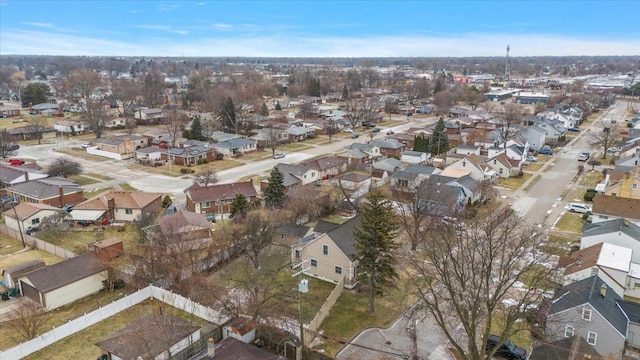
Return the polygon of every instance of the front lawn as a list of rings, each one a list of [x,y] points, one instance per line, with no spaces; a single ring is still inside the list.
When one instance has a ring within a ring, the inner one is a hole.
[[[594,171],[589,171],[586,175],[581,181],[581,185],[589,188],[593,188],[599,183],[603,180],[604,176],[602,172]]]
[[[69,179],[74,181],[80,186],[94,184],[100,182],[100,181],[81,175],[75,175],[67,177],[69,178]]]
[[[568,232],[573,233],[581,233],[584,221],[582,219],[582,214],[573,213],[569,212],[565,212],[561,217],[555,224],[555,228],[559,230]]]
[[[83,194],[85,199],[89,199],[95,196],[113,189],[113,186],[107,186],[99,188],[98,188],[91,191],[85,191]]]
[[[532,175],[533,174],[525,173],[522,176],[518,177],[503,178],[499,178],[497,181],[498,186],[499,186],[512,190],[516,190],[522,186]]]

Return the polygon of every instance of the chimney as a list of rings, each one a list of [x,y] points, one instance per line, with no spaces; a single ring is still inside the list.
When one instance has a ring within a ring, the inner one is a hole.
[[[600,295],[604,298],[606,298],[607,286],[604,284],[602,284],[600,288]]]
[[[213,337],[209,337],[207,343],[207,356],[212,357],[216,356],[215,355],[215,344],[214,339]]]

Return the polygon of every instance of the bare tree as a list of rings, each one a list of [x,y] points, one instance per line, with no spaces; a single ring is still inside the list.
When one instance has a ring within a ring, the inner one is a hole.
[[[522,121],[523,113],[522,115],[522,110],[519,104],[511,103],[505,105],[503,111],[500,115],[498,121],[499,121],[497,130],[499,133],[501,141],[503,142],[503,146],[506,148],[507,141],[511,139],[519,130],[519,126]]]
[[[278,224],[276,219],[278,219],[277,212],[273,211],[259,210],[248,212],[246,218],[241,223],[242,227],[237,233],[240,243],[244,245],[245,253],[252,263],[255,269],[260,269],[260,254],[267,245],[271,243],[274,234],[275,228]]]
[[[590,134],[589,142],[591,146],[596,148],[603,149],[602,159],[606,159],[607,155],[607,149],[613,145],[617,140],[619,129],[618,125],[612,124],[610,125],[604,125],[599,129],[592,132]]]
[[[140,84],[137,81],[129,79],[112,79],[111,84],[111,92],[114,99],[119,103],[117,108],[119,113],[126,117],[134,115],[131,112],[131,108],[137,101],[138,96],[141,92]]]
[[[284,131],[280,129],[275,127],[264,127],[261,131],[265,136],[265,142],[267,147],[271,149],[272,153],[272,156],[275,156],[275,152],[277,147],[280,143],[280,137],[283,132]]]
[[[39,144],[41,144],[42,137],[47,128],[47,118],[42,116],[31,116],[26,120],[29,125],[29,129],[35,134]]]
[[[165,128],[170,137],[171,147],[174,148],[176,147],[176,142],[177,138],[181,136],[181,133],[184,128],[185,124],[187,123],[187,119],[186,115],[178,113],[176,109],[172,109],[169,113],[165,120]]]
[[[146,74],[142,84],[142,96],[144,100],[145,105],[150,108],[155,108],[159,106],[162,102],[162,92],[164,88],[164,79],[160,73],[154,69],[150,72]]]
[[[454,97],[452,93],[448,91],[441,91],[434,94],[433,99],[433,104],[436,105],[437,110],[436,111],[436,115],[440,115],[448,113],[450,109],[454,102]]]
[[[329,138],[329,142],[331,143],[333,135],[334,135],[340,132],[340,130],[336,122],[331,120],[329,120],[323,125],[323,129],[325,133]]]
[[[433,318],[462,359],[492,359],[496,349],[485,354],[485,344],[491,331],[506,340],[520,330],[518,323],[527,318],[530,310],[542,301],[543,291],[538,290],[548,283],[552,271],[544,266],[549,257],[537,251],[538,246],[544,241],[543,230],[529,225],[524,219],[509,207],[503,207],[485,216],[463,222],[451,221],[435,223],[424,235],[424,239],[420,244],[421,256],[413,259],[409,270],[413,273],[411,283],[422,305]],[[527,284],[524,288],[518,287],[518,281]]]
[[[355,129],[359,124],[370,123],[375,121],[379,114],[378,110],[380,106],[379,101],[373,98],[361,98],[351,97],[345,100],[346,111],[349,113],[347,117],[350,123],[352,129]]]
[[[82,166],[78,162],[65,158],[59,158],[52,162],[47,170],[47,174],[52,177],[59,176],[67,177],[69,176],[78,175],[82,173]]]
[[[205,185],[212,184],[216,184],[219,180],[219,178],[217,174],[213,168],[208,167],[197,173],[195,179],[194,177],[194,182],[201,183]]]
[[[78,101],[84,120],[89,126],[96,136],[96,138],[100,138],[104,130],[104,116],[103,109],[94,97],[94,91],[103,83],[97,73],[88,69],[83,69],[72,72],[67,79],[66,86],[72,97]]]
[[[305,102],[300,105],[298,109],[298,112],[303,119],[307,119],[310,115],[314,113],[314,107],[312,103]]]
[[[48,319],[48,316],[45,309],[29,299],[25,299],[18,308],[10,312],[9,319],[10,317],[9,326],[20,340],[29,340],[38,336]]]
[[[13,140],[11,136],[5,128],[0,133],[0,157],[5,158],[17,155],[17,150],[19,147]]]

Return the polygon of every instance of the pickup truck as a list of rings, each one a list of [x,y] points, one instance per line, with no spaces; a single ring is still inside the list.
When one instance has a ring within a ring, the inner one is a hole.
[[[497,356],[504,357],[511,360],[526,360],[527,354],[525,349],[512,343],[510,340],[507,340],[496,350],[495,355]],[[487,352],[491,351],[501,340],[499,336],[490,334],[487,342],[485,351]]]

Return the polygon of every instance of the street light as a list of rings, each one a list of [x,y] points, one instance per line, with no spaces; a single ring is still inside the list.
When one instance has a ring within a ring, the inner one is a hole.
[[[303,293],[307,293],[308,291],[308,280],[303,278],[298,283],[298,305],[299,319],[300,333],[300,337],[301,349],[303,349],[305,344],[304,341],[304,327],[301,306],[301,298]]]

